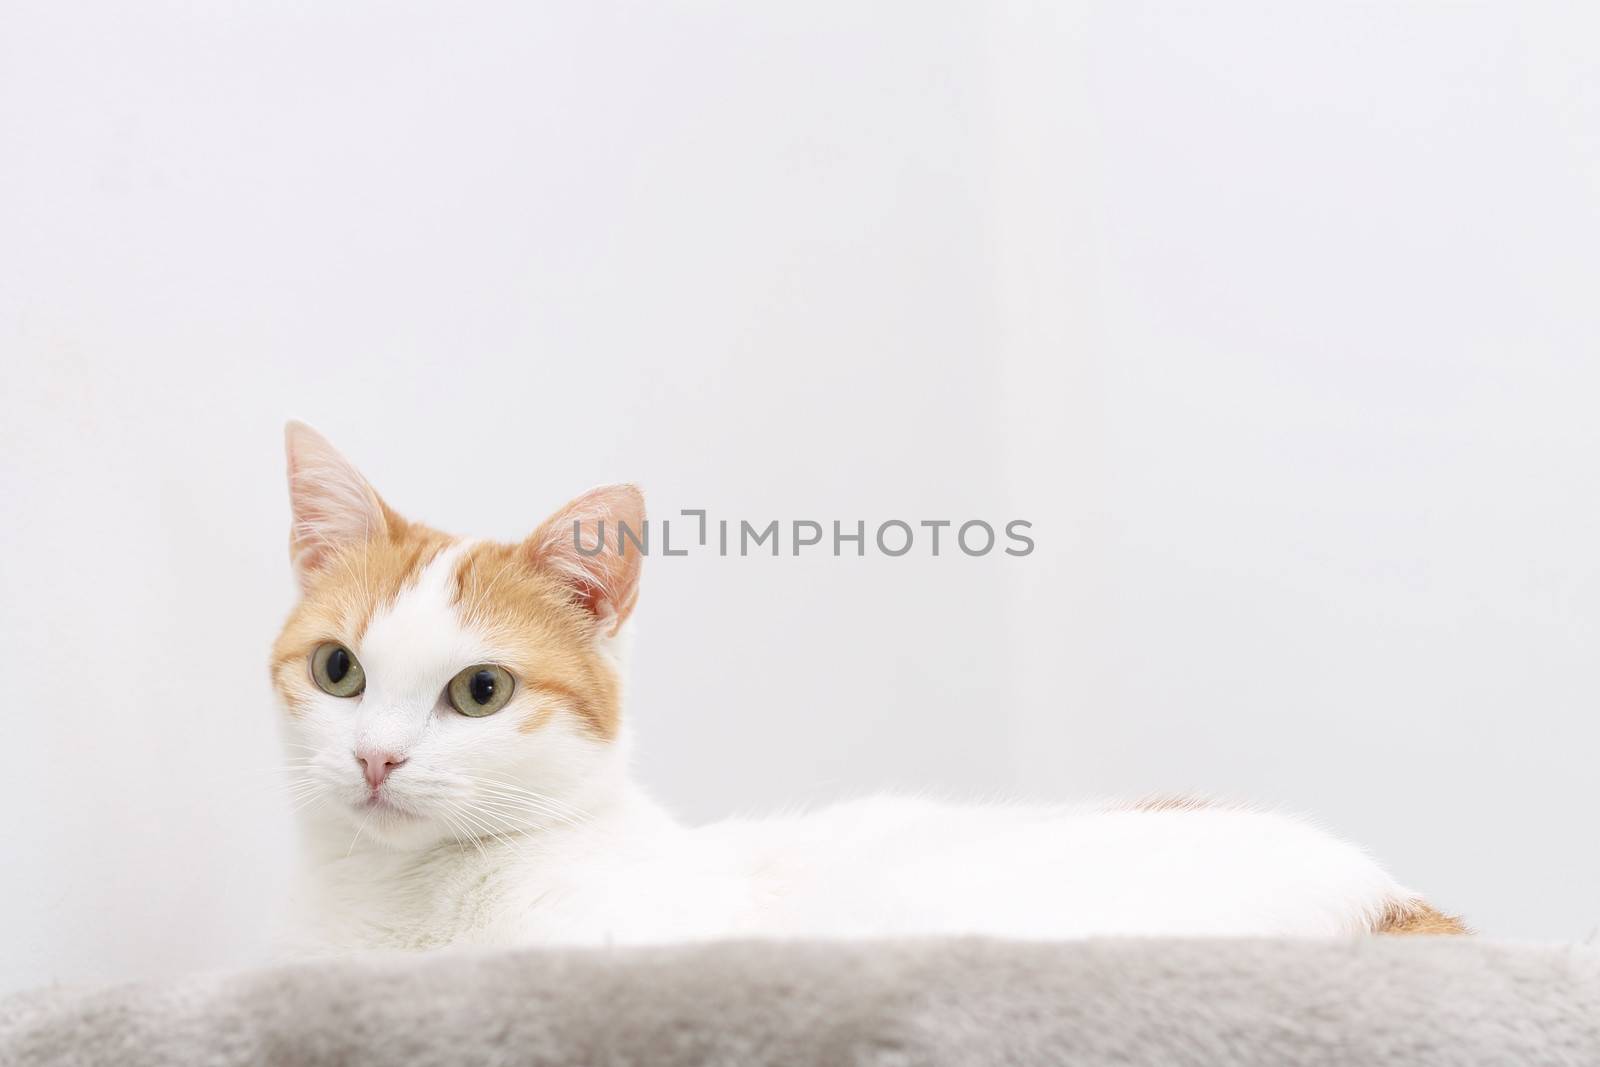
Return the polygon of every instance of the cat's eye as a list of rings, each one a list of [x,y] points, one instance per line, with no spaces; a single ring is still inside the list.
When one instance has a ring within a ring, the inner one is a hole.
[[[312,654],[311,671],[313,679],[320,689],[336,697],[352,697],[364,691],[365,677],[363,669],[352,653],[342,645],[330,642],[318,646]]]
[[[461,714],[473,717],[481,717],[493,714],[505,706],[512,696],[513,680],[509,672],[495,665],[475,665],[460,672],[450,681],[447,691],[449,702]]]

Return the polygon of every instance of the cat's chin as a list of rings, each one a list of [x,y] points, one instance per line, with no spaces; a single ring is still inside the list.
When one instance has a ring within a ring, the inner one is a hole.
[[[449,831],[428,815],[381,795],[349,803],[339,821],[355,836],[351,841],[351,848],[357,847],[363,842],[380,845],[398,851],[410,851],[426,848],[450,839]]]
[[[423,816],[381,794],[370,796],[356,807],[356,812],[360,817],[390,820],[403,823],[420,821]]]

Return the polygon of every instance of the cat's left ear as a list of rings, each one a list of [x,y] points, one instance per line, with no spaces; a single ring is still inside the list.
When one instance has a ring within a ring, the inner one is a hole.
[[[293,521],[290,540],[291,560],[302,587],[309,586],[313,576],[343,547],[387,535],[390,514],[376,492],[356,468],[319,433],[304,423],[290,420],[285,427],[287,470]]]
[[[555,573],[567,584],[574,600],[596,618],[601,633],[614,637],[632,611],[637,597],[643,553],[640,544],[648,544],[643,494],[632,484],[602,486],[579,496],[542,524],[526,543],[532,562]]]

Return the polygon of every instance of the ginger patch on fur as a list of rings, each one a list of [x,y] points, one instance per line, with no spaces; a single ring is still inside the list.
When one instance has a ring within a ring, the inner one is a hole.
[[[1388,904],[1373,923],[1372,932],[1377,934],[1398,935],[1449,936],[1470,934],[1472,932],[1459,917],[1445,914],[1423,901],[1401,902]]]

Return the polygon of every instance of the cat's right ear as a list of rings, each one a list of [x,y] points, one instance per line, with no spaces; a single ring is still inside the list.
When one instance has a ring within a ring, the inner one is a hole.
[[[290,543],[291,562],[302,587],[308,586],[316,572],[325,565],[340,548],[387,534],[386,507],[368,482],[321,434],[302,422],[291,420],[285,426],[287,470],[292,516]]]

